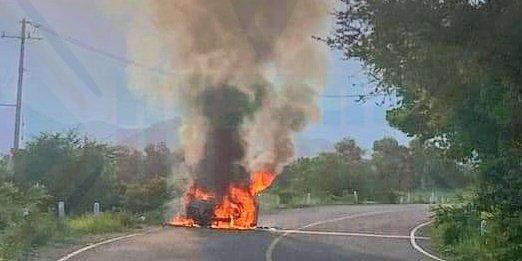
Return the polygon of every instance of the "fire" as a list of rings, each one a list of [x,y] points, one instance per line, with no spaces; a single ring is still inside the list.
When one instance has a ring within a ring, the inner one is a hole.
[[[187,200],[191,201],[194,199],[198,199],[206,201],[212,200],[214,197],[213,193],[212,193],[209,191],[207,191],[202,188],[196,186],[192,186],[189,190],[185,196],[185,200]]]
[[[215,202],[215,197],[213,193],[195,185],[193,185],[185,195],[184,202],[187,208],[187,212],[185,217],[174,217],[169,224],[176,226],[187,226],[191,227],[198,226],[206,226],[214,228],[229,229],[250,229],[256,226],[258,208],[256,200],[256,195],[265,190],[271,185],[275,178],[275,174],[267,170],[263,170],[255,172],[251,175],[251,179],[248,185],[238,184],[230,184],[226,195],[219,202]],[[205,214],[205,208],[210,208],[211,213]]]
[[[262,171],[255,172],[252,177],[250,184],[250,193],[254,195],[255,195],[265,190],[271,185],[275,178],[275,176],[272,172],[264,170],[260,170]]]
[[[171,225],[177,226],[181,226],[192,227],[197,226],[192,218],[178,217],[174,217],[170,222]]]

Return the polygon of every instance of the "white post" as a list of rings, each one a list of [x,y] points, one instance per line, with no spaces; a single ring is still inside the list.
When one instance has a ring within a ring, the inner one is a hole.
[[[100,211],[100,204],[99,202],[95,202],[93,206],[93,211],[94,215],[99,215]]]
[[[306,202],[307,205],[310,205],[311,203],[311,193],[307,193]]]
[[[410,204],[411,204],[411,193],[412,192],[408,191],[407,198],[407,203]]]
[[[11,173],[9,174],[14,174],[14,150],[12,153],[7,156],[8,160],[7,165],[8,171]]]
[[[59,201],[58,204],[58,216],[61,218],[65,217],[65,208],[64,203],[63,201]]]
[[[356,190],[355,189],[353,193],[354,197],[354,200],[355,204],[358,204],[358,195]]]

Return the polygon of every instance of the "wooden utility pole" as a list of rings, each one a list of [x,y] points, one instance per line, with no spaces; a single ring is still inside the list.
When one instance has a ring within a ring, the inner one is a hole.
[[[26,40],[42,40],[38,37],[31,36],[31,34],[26,32],[27,26],[29,24],[36,28],[39,26],[32,23],[24,18],[21,22],[21,32],[19,36],[7,35],[3,32],[1,36],[3,38],[13,38],[20,39],[20,45],[19,64],[18,73],[17,92],[16,97],[17,95],[16,105],[15,103],[16,110],[15,125],[13,147],[14,153],[19,149],[20,145],[21,121],[22,110],[23,86],[24,61],[25,49],[25,44]]]

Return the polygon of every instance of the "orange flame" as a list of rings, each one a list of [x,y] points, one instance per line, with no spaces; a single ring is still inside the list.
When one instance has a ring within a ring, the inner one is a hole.
[[[185,200],[189,200],[198,199],[206,201],[212,200],[215,197],[213,193],[209,191],[207,191],[200,187],[196,186],[192,186],[190,190],[188,192],[185,197]]]
[[[170,222],[171,225],[176,226],[192,227],[196,226],[195,222],[192,218],[180,217],[174,217]]]
[[[271,185],[275,178],[275,174],[271,172],[266,170],[262,170],[254,173],[252,176],[250,184],[250,192],[253,196],[265,190]]]
[[[250,229],[256,226],[257,222],[257,215],[258,209],[256,199],[256,195],[265,190],[271,185],[275,178],[275,174],[267,170],[261,170],[252,174],[250,182],[248,186],[237,184],[230,184],[227,195],[219,202],[214,207],[212,222],[211,227],[223,229]],[[195,200],[210,201],[214,199],[214,194],[195,185],[193,185],[186,194],[184,200],[186,204],[190,204],[191,201]],[[170,223],[175,226],[198,226],[192,218],[182,217],[174,217]]]

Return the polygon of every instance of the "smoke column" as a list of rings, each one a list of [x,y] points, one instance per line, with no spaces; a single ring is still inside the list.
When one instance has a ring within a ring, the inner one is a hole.
[[[208,184],[218,190],[230,179],[242,179],[250,173],[265,168],[278,173],[294,156],[294,134],[304,129],[309,122],[318,120],[319,114],[316,104],[317,93],[325,86],[325,73],[327,69],[327,51],[323,45],[313,40],[311,35],[325,33],[328,11],[327,1],[317,0],[153,0],[149,1],[131,1],[140,15],[135,15],[128,34],[128,52],[132,59],[149,61],[157,60],[160,65],[173,71],[172,75],[162,78],[132,69],[128,70],[130,87],[138,94],[147,96],[154,102],[170,100],[183,114],[183,125],[178,132],[185,158],[185,167],[196,182]],[[111,1],[112,9],[121,9],[128,1]],[[157,85],[145,84],[147,77]]]

